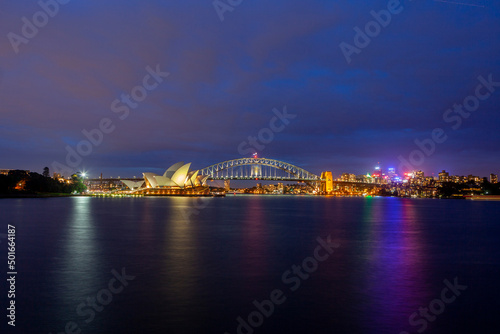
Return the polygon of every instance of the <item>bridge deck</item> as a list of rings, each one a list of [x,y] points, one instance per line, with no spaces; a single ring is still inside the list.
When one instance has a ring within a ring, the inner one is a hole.
[[[230,176],[228,177],[224,176],[221,176],[217,177],[209,177],[208,180],[255,180],[276,181],[314,181],[319,182],[323,180],[315,179],[300,178],[288,177],[273,177],[275,176],[269,177],[270,176],[262,177],[257,176],[253,177],[240,177]]]

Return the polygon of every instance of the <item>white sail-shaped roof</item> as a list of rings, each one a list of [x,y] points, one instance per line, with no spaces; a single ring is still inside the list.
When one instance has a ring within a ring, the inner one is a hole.
[[[197,186],[201,186],[205,185],[206,182],[209,177],[210,176],[202,175],[198,175],[196,181]]]
[[[125,180],[121,180],[126,186],[132,190],[139,188],[143,185],[145,181],[144,180],[136,181]]]
[[[171,187],[176,186],[178,185],[169,178],[162,176],[156,175],[155,178],[159,186],[167,187]]]
[[[171,179],[176,183],[179,187],[184,188],[184,186],[187,180],[187,175],[189,171],[189,166],[190,168],[191,163],[188,163],[179,168],[174,174]]]
[[[149,186],[153,188],[157,188],[158,186],[158,184],[155,177],[157,175],[153,173],[143,173],[143,175],[147,184],[149,184]]]
[[[179,162],[172,165],[172,166],[167,169],[163,175],[163,176],[168,178],[172,178],[175,173],[178,169],[184,165],[184,162]]]
[[[191,174],[189,178],[189,185],[194,187],[195,185],[196,187],[196,179],[199,172],[198,170],[192,173],[189,174]]]

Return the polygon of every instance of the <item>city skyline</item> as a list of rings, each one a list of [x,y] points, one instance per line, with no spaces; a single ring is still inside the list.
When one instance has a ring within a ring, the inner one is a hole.
[[[431,177],[438,179],[440,174],[445,172],[450,175],[455,176],[461,176],[466,177],[471,176],[488,179],[493,175],[499,175],[496,171],[483,175],[476,173],[463,174],[455,173],[450,169],[442,169],[437,172],[429,173],[421,169],[414,169],[406,172],[398,173],[397,169],[393,167],[381,166],[379,162],[371,168],[369,167],[365,168],[364,172],[358,173],[354,173],[348,170],[342,170],[336,171],[328,170],[336,179],[340,179],[345,175],[366,176],[367,174],[373,176],[378,173],[382,176],[389,175],[393,175],[401,177],[402,180],[407,175]],[[144,177],[144,174],[151,174],[151,171],[160,172],[165,169],[161,167],[157,167],[150,170],[142,172],[137,175],[119,175],[115,173],[114,175],[106,175],[101,172],[94,172],[83,169],[74,171],[70,174],[67,175],[55,172],[49,170],[51,175],[58,175],[58,177],[68,177],[73,174],[77,174],[85,178],[92,179],[104,178],[131,179],[135,178],[139,179]],[[27,170],[31,172],[42,173],[38,171],[20,168],[0,168],[0,174],[6,174],[11,170]],[[320,171],[318,175],[322,173],[326,171]],[[199,168],[198,171],[200,171],[204,168]],[[47,165],[44,169],[49,167]]]
[[[461,168],[442,168],[434,172],[430,172],[426,171],[421,168],[417,168],[410,170],[398,173],[398,171],[395,167],[389,166],[384,166],[379,163],[366,167],[359,172],[355,172],[351,170],[344,169],[336,170],[326,169],[334,174],[332,175],[339,177],[343,174],[350,174],[361,175],[370,174],[378,169],[386,173],[392,169],[394,170],[396,174],[401,176],[407,173],[422,172],[427,176],[438,177],[438,174],[444,171],[448,172],[451,175],[464,176],[473,175],[481,178],[485,177],[488,178],[491,174],[495,175],[499,173],[497,169],[483,175],[483,174],[473,172],[464,174],[466,173],[453,172]],[[99,168],[93,169],[85,169],[81,168],[73,170],[70,174],[59,173],[51,170],[51,174],[60,174],[63,176],[68,177],[72,174],[85,174],[86,177],[91,178],[98,178],[102,173],[104,178],[141,178],[143,173],[142,172],[135,175],[126,174],[120,175],[118,173],[110,174],[105,174],[101,171],[107,169],[102,167],[100,172]],[[17,170],[27,170],[41,174],[44,168],[50,166],[46,166],[37,170],[33,170],[26,168],[0,168],[0,171]],[[162,167],[154,167],[147,170],[147,172],[160,172],[165,169]],[[322,174],[320,170],[317,174]],[[199,168],[200,171],[203,168]]]

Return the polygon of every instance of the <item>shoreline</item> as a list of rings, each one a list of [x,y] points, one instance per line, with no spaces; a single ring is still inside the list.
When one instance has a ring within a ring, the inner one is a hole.
[[[21,193],[23,194],[0,194],[0,199],[15,198],[40,198],[61,197],[65,197],[82,196],[80,195],[69,194],[61,193],[35,193],[31,194],[25,193]]]
[[[98,195],[94,194],[77,194],[55,193],[34,193],[32,194],[24,193],[22,194],[0,194],[0,199],[25,198],[44,198],[67,197],[79,197],[83,196],[88,197],[214,197],[212,194],[176,194],[164,195],[152,194],[136,196],[128,194],[102,194]],[[500,201],[500,195],[475,195],[471,196],[465,196],[457,197],[459,196],[441,197],[410,197],[388,196],[369,196],[372,197],[397,198],[432,199],[458,199],[463,200],[486,201]],[[231,197],[235,195],[254,195],[287,196],[303,196],[308,194],[239,194],[241,193],[235,194],[229,193],[225,195]],[[310,196],[329,197],[364,197],[362,196],[348,196],[316,195],[312,195]],[[220,196],[214,196],[219,198]]]

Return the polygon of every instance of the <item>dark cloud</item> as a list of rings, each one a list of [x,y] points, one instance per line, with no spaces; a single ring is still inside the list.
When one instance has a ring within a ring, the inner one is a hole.
[[[275,107],[281,111],[284,106],[298,116],[261,151],[261,155],[295,163],[317,173],[329,169],[337,173],[349,171],[360,173],[369,171],[376,162],[397,167],[399,155],[407,157],[416,147],[414,141],[428,138],[434,128],[443,128],[449,137],[421,166],[428,174],[445,168],[458,173],[490,174],[500,172],[498,104],[500,100],[500,88],[454,131],[443,119],[443,112],[474,92],[479,74],[500,81],[499,6],[492,1],[477,7],[430,1],[402,2],[403,10],[358,54],[352,54],[352,63],[347,63],[339,47],[340,42],[353,43],[355,26],[362,28],[373,18],[369,12],[387,8],[387,1],[368,1],[363,3],[318,1],[244,1],[220,21],[210,1],[180,1],[149,1],[73,1],[59,7],[59,12],[26,44],[21,44],[16,55],[6,35],[10,32],[21,34],[22,16],[30,18],[40,9],[37,2],[23,3],[10,2],[0,5],[0,72],[0,146],[1,168],[23,168],[40,171],[55,160],[64,162],[67,144],[74,146],[83,139],[82,130],[97,128],[102,118],[110,118],[115,127],[78,167],[124,177],[155,168],[162,169],[179,160],[192,161],[197,168],[239,156],[238,145],[268,125]],[[111,102],[141,83],[147,73],[146,66],[157,66],[171,74],[123,121],[111,109]]]

